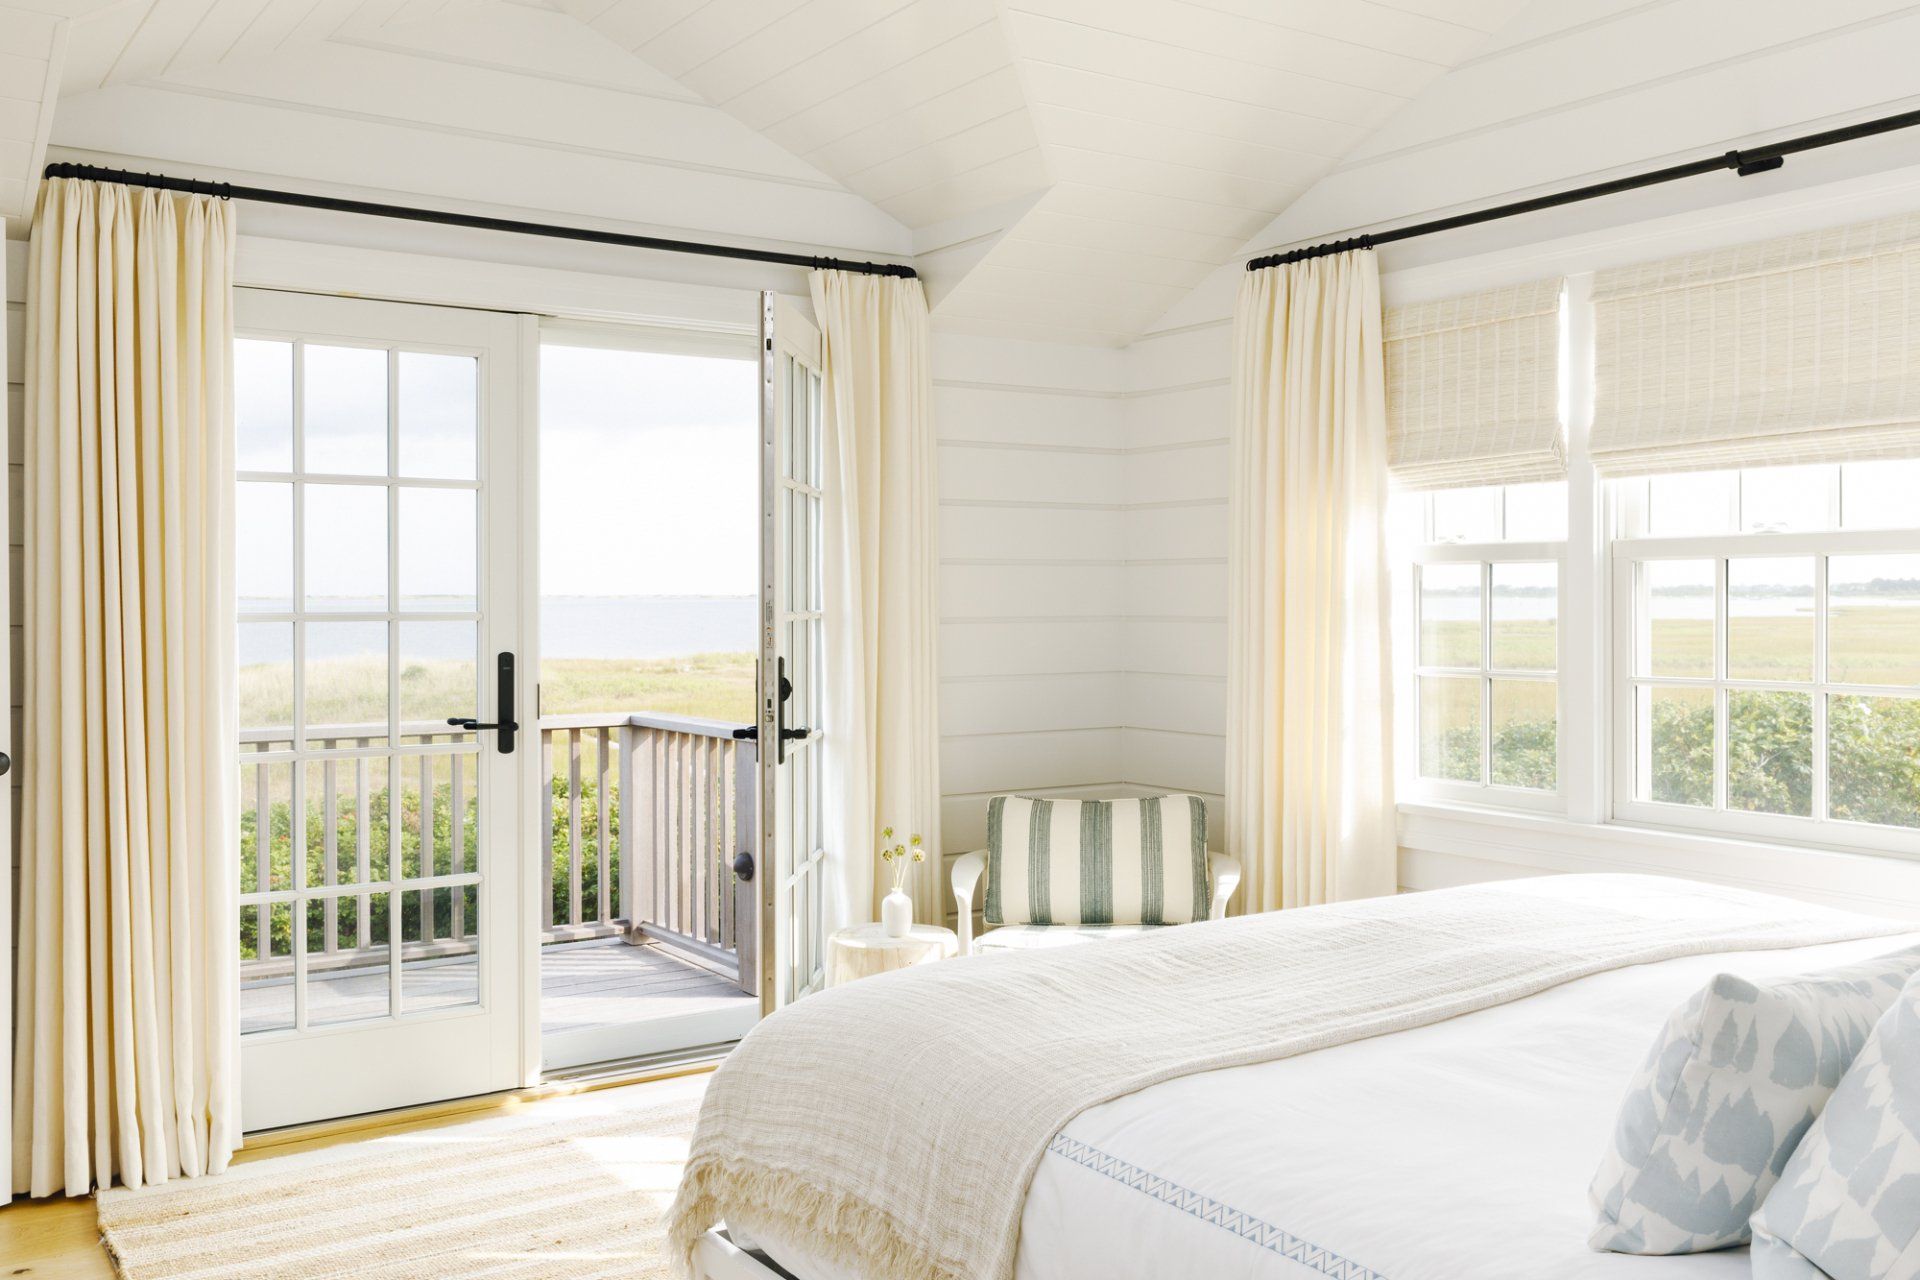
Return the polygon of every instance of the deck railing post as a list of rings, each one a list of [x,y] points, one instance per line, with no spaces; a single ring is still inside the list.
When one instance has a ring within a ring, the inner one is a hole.
[[[634,843],[650,818],[635,787],[636,770],[635,757],[639,749],[641,735],[629,723],[618,727],[620,833],[617,844],[617,858],[619,870],[619,892],[616,912],[620,921],[624,922],[626,940],[631,943],[639,941],[638,923],[640,919],[635,869]]]
[[[539,731],[541,793],[540,798],[542,829],[541,917],[544,930],[551,933],[554,926],[553,894],[555,870],[554,841],[555,830],[552,787],[553,772],[552,745],[553,729],[543,728]]]

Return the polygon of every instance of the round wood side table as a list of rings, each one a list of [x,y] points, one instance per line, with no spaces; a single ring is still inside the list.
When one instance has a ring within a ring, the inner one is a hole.
[[[915,924],[905,937],[888,937],[878,922],[841,929],[828,938],[826,965],[828,987],[838,986],[858,978],[908,967],[958,955],[958,939],[954,931],[935,925]]]

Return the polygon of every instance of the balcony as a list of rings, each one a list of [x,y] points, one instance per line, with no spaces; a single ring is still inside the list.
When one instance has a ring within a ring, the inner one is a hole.
[[[736,853],[754,848],[756,746],[732,736],[741,725],[686,717],[603,713],[549,717],[539,723],[540,768],[547,785],[539,838],[542,1034],[568,1037],[632,1023],[757,1008],[756,895],[732,870]],[[438,723],[404,723],[401,745],[444,749],[401,757],[396,807],[385,754],[310,760],[303,794],[306,882],[321,895],[307,902],[304,921],[308,1026],[385,1017],[398,990],[403,1011],[456,1006],[478,998],[476,898],[471,884],[401,890],[400,982],[393,982],[388,846],[400,849],[402,879],[423,872],[456,879],[476,866],[478,817],[471,761],[443,750],[462,738]],[[284,758],[249,759],[294,745],[284,729],[242,733],[243,894],[278,888],[291,873],[291,767]],[[290,1027],[294,1021],[293,907],[276,904],[242,920],[241,1011],[243,1032]],[[386,726],[342,726],[316,745],[326,749],[379,747]],[[259,884],[257,834],[271,832],[268,885]]]

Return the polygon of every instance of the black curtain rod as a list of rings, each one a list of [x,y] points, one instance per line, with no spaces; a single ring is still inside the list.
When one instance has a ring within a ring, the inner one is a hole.
[[[903,278],[918,278],[912,266],[855,261],[672,239],[323,196],[67,163],[54,163],[45,168],[46,178],[73,178],[264,203],[610,245],[826,270],[838,270]]]
[[[1744,177],[1781,168],[1787,155],[1920,125],[1920,109],[1884,117],[1686,163],[1461,214],[1257,257],[1246,263],[1249,271],[1380,245],[1489,222],[1730,169]]]

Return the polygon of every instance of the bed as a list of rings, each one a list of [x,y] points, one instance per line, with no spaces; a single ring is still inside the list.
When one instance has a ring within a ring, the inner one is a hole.
[[[1482,1009],[1270,1060],[1180,1074],[1081,1110],[1047,1140],[1021,1201],[1011,1272],[1016,1280],[1201,1276],[1232,1280],[1413,1280],[1426,1277],[1706,1280],[1747,1275],[1745,1251],[1653,1259],[1590,1252],[1584,1243],[1592,1220],[1586,1193],[1630,1077],[1671,1009],[1719,971],[1762,977],[1827,968],[1920,942],[1920,934],[1884,924],[1846,940],[1722,949],[1605,969]],[[763,1221],[752,1228],[759,1258],[714,1233],[695,1248],[696,1274],[715,1280],[753,1280],[785,1271],[804,1280],[867,1280],[874,1272],[820,1248],[816,1240]]]

